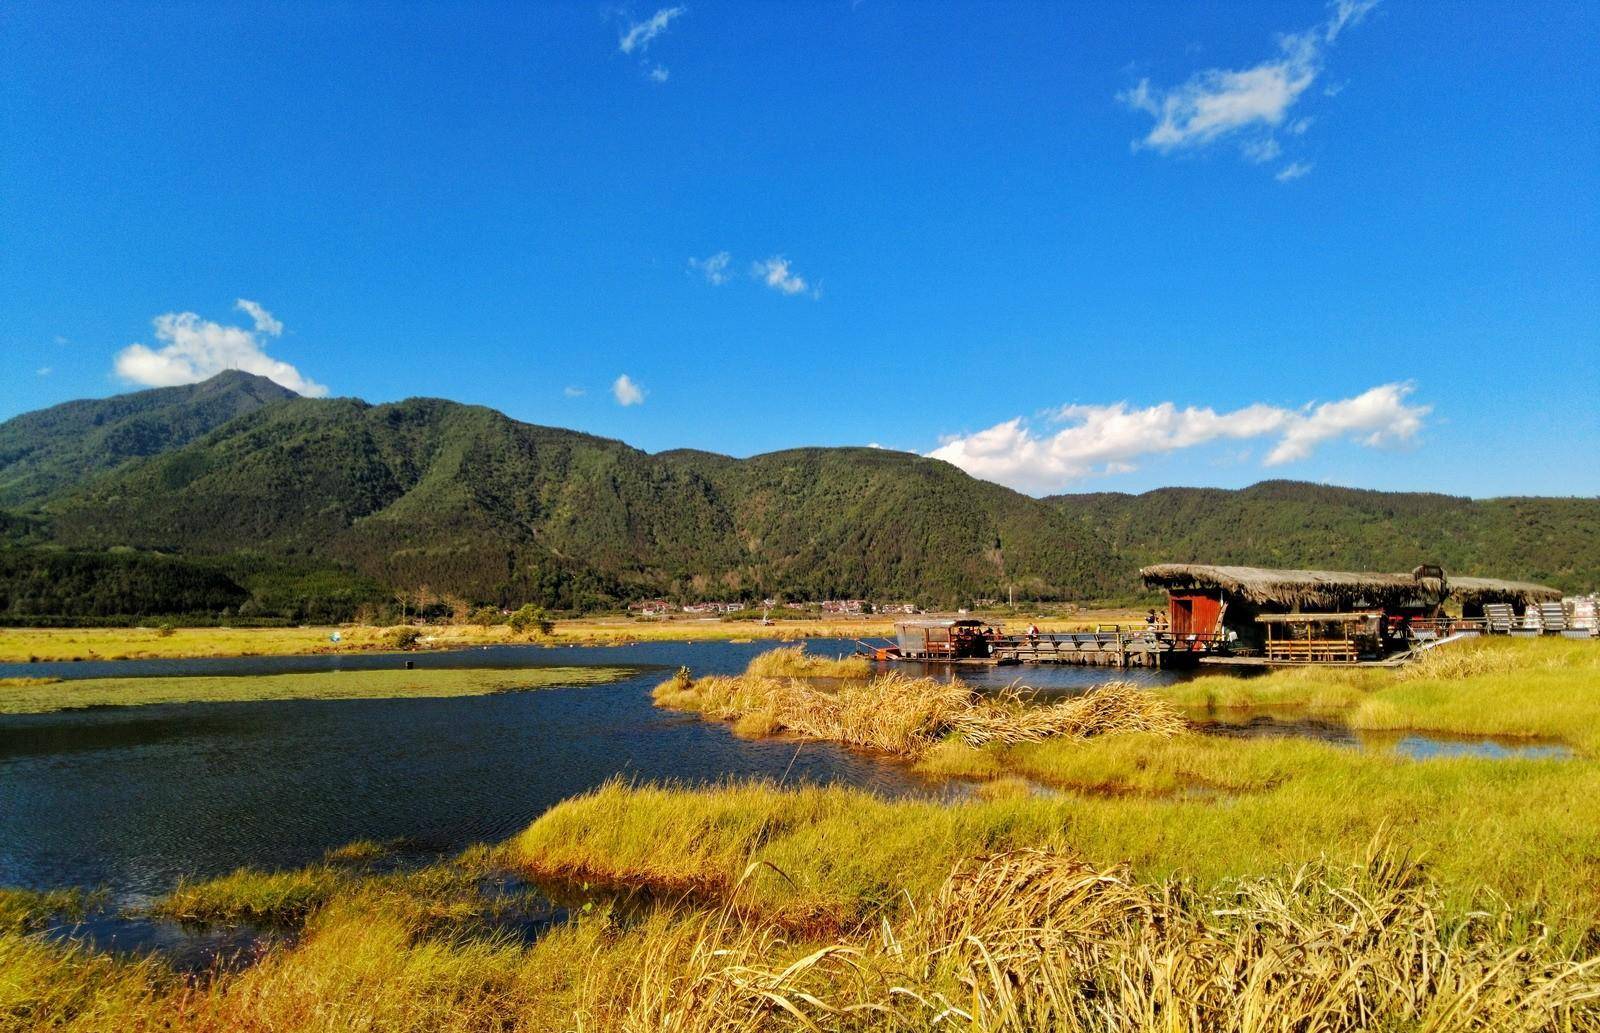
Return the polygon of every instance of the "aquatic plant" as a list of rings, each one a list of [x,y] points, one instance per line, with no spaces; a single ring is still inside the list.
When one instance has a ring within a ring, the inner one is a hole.
[[[1081,696],[1048,704],[1036,703],[1025,689],[986,695],[961,682],[889,672],[866,680],[844,681],[835,686],[817,687],[800,678],[780,678],[760,675],[755,661],[745,675],[694,678],[684,669],[656,688],[654,698],[660,706],[698,712],[710,718],[734,722],[737,732],[759,735],[786,733],[808,739],[832,741],[915,758],[949,736],[973,746],[1034,741],[1052,737],[1082,738],[1122,730],[1174,734],[1186,725],[1169,703],[1128,683],[1114,682],[1095,687]]]
[[[300,699],[379,699],[417,697],[440,698],[599,684],[624,678],[632,672],[625,668],[578,667],[480,668],[341,670],[272,675],[99,678],[0,684],[0,714],[39,713],[97,706],[130,706],[182,702],[228,702]]]
[[[872,665],[865,657],[851,656],[836,659],[806,654],[804,644],[769,650],[753,658],[747,666],[746,673],[751,676],[773,678],[793,677],[809,678],[864,679],[872,673]]]

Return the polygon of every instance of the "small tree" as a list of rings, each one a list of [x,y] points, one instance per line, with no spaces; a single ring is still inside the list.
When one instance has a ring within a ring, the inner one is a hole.
[[[486,605],[473,609],[466,622],[485,628],[504,622],[502,616],[498,609]]]
[[[530,631],[535,631],[542,635],[550,635],[554,629],[554,623],[543,610],[528,602],[511,614],[507,621],[513,632],[520,634]]]

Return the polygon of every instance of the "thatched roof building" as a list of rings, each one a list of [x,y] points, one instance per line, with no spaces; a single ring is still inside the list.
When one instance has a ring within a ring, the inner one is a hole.
[[[1421,595],[1442,597],[1442,584],[1435,579],[1420,580],[1407,575],[1192,564],[1159,564],[1143,568],[1139,573],[1147,586],[1163,588],[1172,592],[1219,591],[1257,605],[1326,610],[1346,610],[1356,605],[1400,605]]]
[[[1174,592],[1218,591],[1261,607],[1298,607],[1305,610],[1342,611],[1358,606],[1390,608],[1423,602],[1438,603],[1449,597],[1475,604],[1500,601],[1526,603],[1560,598],[1560,591],[1535,584],[1469,577],[1447,577],[1437,567],[1420,567],[1409,574],[1396,574],[1284,569],[1198,564],[1156,564],[1139,571],[1145,585]]]
[[[1449,576],[1448,581],[1449,595],[1464,604],[1478,604],[1500,602],[1519,602],[1525,605],[1562,599],[1562,594],[1560,590],[1533,583],[1489,578],[1462,576]]]

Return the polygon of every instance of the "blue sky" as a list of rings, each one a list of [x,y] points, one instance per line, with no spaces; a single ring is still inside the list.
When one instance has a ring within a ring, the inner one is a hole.
[[[1025,491],[1140,490],[1165,484],[1244,485],[1268,476],[1475,495],[1600,493],[1600,8],[1592,4],[1060,4],[686,3],[682,5],[163,5],[10,4],[0,24],[0,415],[244,365],[303,389],[384,401],[429,394],[493,406],[521,419],[618,437],[649,451],[690,446],[741,455],[800,445],[876,444],[938,455]]]

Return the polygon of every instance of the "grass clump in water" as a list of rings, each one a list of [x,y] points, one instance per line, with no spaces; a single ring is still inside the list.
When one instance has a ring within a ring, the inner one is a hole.
[[[594,685],[618,680],[633,673],[625,668],[541,667],[522,669],[398,669],[332,671],[277,675],[102,678],[41,682],[29,685],[0,685],[0,714],[37,713],[103,706],[125,706],[203,702],[208,703],[308,699],[317,700],[457,697],[549,688]]]
[[[803,645],[772,649],[752,658],[745,672],[751,676],[773,678],[816,678],[863,679],[871,674],[872,666],[866,658],[858,656],[831,658],[808,655]]]
[[[98,901],[100,895],[77,889],[47,890],[43,891],[0,886],[0,932],[31,932],[42,928],[59,919],[77,920]]]
[[[241,869],[222,877],[196,882],[184,881],[152,908],[153,913],[180,921],[198,923],[248,923],[264,925],[293,926],[302,923],[312,912],[332,899],[350,880],[349,872],[325,864],[296,870],[275,872]]]
[[[1098,686],[1083,695],[1051,704],[1035,704],[1024,689],[986,695],[959,681],[910,677],[900,671],[819,688],[798,677],[778,678],[758,673],[759,656],[744,675],[694,678],[686,667],[654,690],[656,704],[732,722],[741,734],[766,735],[786,733],[807,739],[842,743],[909,757],[920,756],[948,737],[972,746],[1039,741],[1050,738],[1080,739],[1112,732],[1135,731],[1171,735],[1187,726],[1169,703],[1126,682],[1113,682]]]

